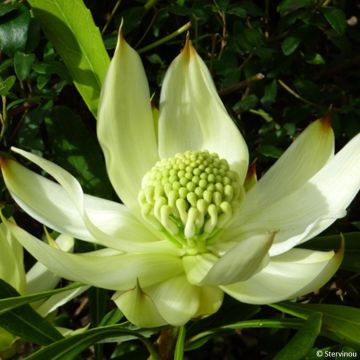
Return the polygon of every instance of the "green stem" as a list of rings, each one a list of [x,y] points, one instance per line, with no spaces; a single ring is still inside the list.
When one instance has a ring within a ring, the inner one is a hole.
[[[107,20],[101,32],[101,34],[104,34],[113,18],[122,0],[118,0],[115,5],[114,8],[113,8],[109,18]]]
[[[167,42],[168,41],[185,32],[190,28],[191,23],[189,22],[184,25],[172,33],[148,45],[138,50],[138,53],[143,53],[160,45]]]
[[[183,357],[184,351],[184,346],[186,334],[186,330],[185,326],[180,326],[182,327],[179,327],[177,339],[176,343],[174,356],[174,360],[183,360],[184,356]]]

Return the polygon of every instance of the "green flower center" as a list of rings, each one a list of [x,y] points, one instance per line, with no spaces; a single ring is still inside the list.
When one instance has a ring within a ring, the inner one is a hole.
[[[216,153],[210,153],[206,151],[187,151],[174,157],[158,161],[155,165],[144,177],[142,181],[142,189],[138,195],[143,217],[160,231],[165,230],[169,238],[184,247],[191,253],[193,248],[195,253],[205,251],[207,242],[229,222],[242,197],[242,188],[237,174],[230,169],[228,162],[224,159],[220,159]]]

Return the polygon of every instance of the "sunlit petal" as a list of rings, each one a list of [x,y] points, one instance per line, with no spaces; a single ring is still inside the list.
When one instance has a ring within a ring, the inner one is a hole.
[[[111,181],[117,193],[126,206],[134,210],[138,208],[137,196],[140,189],[142,177],[155,163],[158,159],[157,147],[150,102],[150,95],[146,76],[139,55],[127,44],[120,30],[118,43],[103,86],[99,107],[97,129],[98,138],[105,156],[108,174]]]
[[[140,327],[156,327],[168,324],[162,317],[150,296],[143,291],[138,283],[134,287],[126,291],[121,292],[119,291],[113,295],[112,299],[116,304],[129,321],[136,325]]]
[[[174,326],[179,326],[184,324],[192,318],[199,308],[200,300],[200,288],[197,286],[191,285],[187,280],[185,276],[178,276],[145,289],[145,292],[150,296],[162,317],[170,324]]]
[[[265,207],[250,211],[246,207],[242,208],[238,215],[238,226],[227,229],[224,235],[224,240],[234,238],[244,232],[259,229],[265,229],[276,232],[275,240],[270,250],[270,255],[278,255],[315,236],[332,224],[335,220],[346,215],[345,210],[358,192],[360,187],[360,134],[353,139],[330,161],[317,173],[296,191],[276,202]]]
[[[162,158],[172,157],[176,154],[190,150],[207,150],[218,153],[220,157],[225,158],[229,163],[232,169],[238,172],[242,182],[245,177],[248,164],[248,154],[247,147],[239,131],[229,116],[217,92],[210,74],[205,64],[188,40],[180,55],[172,62],[164,79],[161,92],[159,126],[159,150]]]
[[[293,249],[286,253],[272,258],[269,264],[261,271],[246,281],[220,287],[231,296],[245,303],[262,304],[272,303],[288,299],[307,294],[318,289],[328,281],[334,274],[340,265],[343,257],[343,247],[336,254],[332,251],[326,252],[322,252],[303,249]]]
[[[40,241],[13,223],[7,221],[7,225],[11,232],[22,245],[28,251],[39,261],[55,274],[70,280],[103,288],[115,290],[126,290],[133,287],[138,278],[146,287],[177,275],[182,272],[181,260],[176,256],[161,254],[121,254],[106,256],[97,255],[97,253],[75,254],[69,254],[46,244]]]
[[[255,209],[264,207],[290,194],[301,186],[321,169],[334,154],[334,134],[331,128],[328,118],[323,118],[314,122],[305,129],[285,152],[257,183],[247,195],[244,206],[250,206]]]
[[[59,166],[33,154],[13,147],[13,150],[39,166],[57,180],[61,186],[45,178],[34,173],[12,160],[2,158],[2,169],[6,183],[15,200],[29,213],[36,219],[44,223],[57,231],[64,232],[81,239],[94,242],[123,251],[141,251],[141,246],[150,251],[156,252],[161,249],[165,252],[177,251],[170,243],[159,242],[157,237],[133,216],[127,208],[120,204],[88,195],[84,195],[80,185],[75,178]]]

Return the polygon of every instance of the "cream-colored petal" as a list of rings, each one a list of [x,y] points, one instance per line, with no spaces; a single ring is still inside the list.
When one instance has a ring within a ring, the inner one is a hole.
[[[303,185],[309,179],[319,171],[334,155],[334,134],[330,125],[329,119],[325,117],[314,122],[308,126],[276,162],[247,194],[244,206],[250,206],[254,209],[258,209],[269,205],[290,194]]]
[[[126,291],[121,292],[119,291],[113,295],[112,299],[116,304],[117,306],[130,322],[142,328],[163,326],[168,323],[163,319],[153,301],[150,296],[143,291],[139,284],[137,284],[132,288]]]
[[[191,255],[187,255],[182,258],[184,268],[187,279],[191,284],[198,285],[201,283],[209,271],[219,259],[218,257],[211,253],[203,253],[205,254]]]
[[[343,257],[343,246],[336,254],[332,251],[326,252],[315,251],[303,249],[293,249],[286,253],[272,258],[269,264],[261,271],[249,279],[245,281],[225,286],[220,286],[222,290],[231,296],[242,302],[256,304],[265,304],[272,303],[294,298],[309,293],[318,289],[328,281],[332,277],[339,267]]]
[[[171,278],[166,281],[160,283],[145,289],[144,291],[149,295],[163,318],[170,324],[174,326],[179,326],[183,325],[191,319],[196,313],[200,305],[200,288],[189,283],[184,275]]]
[[[55,274],[64,278],[82,283],[113,290],[126,290],[133,287],[137,279],[145,286],[149,286],[177,275],[183,272],[181,260],[175,256],[163,254],[145,254],[141,253],[109,255],[110,256],[98,255],[97,252],[82,254],[69,254],[46,244],[40,241],[13,223],[7,221],[7,225],[13,235],[22,245],[33,256]]]
[[[200,289],[200,305],[196,314],[194,314],[194,318],[199,317],[203,317],[208,316],[218,311],[223,302],[224,292],[220,289],[216,287],[211,287],[202,286]]]
[[[18,243],[16,241],[4,223],[0,223],[0,278],[9,284],[13,287],[20,293],[24,293],[26,289],[26,282],[24,265],[23,260],[23,251],[22,246]]]
[[[13,147],[13,150],[39,166],[59,182],[61,186],[45,178],[34,173],[12,160],[2,159],[2,168],[6,184],[12,195],[21,207],[37,220],[58,231],[67,233],[83,240],[94,242],[123,251],[137,251],[148,250],[154,252],[160,251],[165,252],[177,251],[175,247],[166,241],[159,242],[156,236],[151,232],[131,214],[129,210],[122,205],[114,202],[83,194],[81,187],[77,180],[59,166],[33,154]]]
[[[329,226],[337,219],[345,216],[347,208],[360,189],[360,134],[353,139],[329,162],[302,186],[291,194],[268,206],[252,210],[244,205],[240,210],[237,221],[237,227],[233,224],[232,228],[228,228],[224,233],[224,239],[231,239],[238,236],[247,231],[259,229],[264,229],[277,232],[272,246],[270,250],[270,255],[278,255],[307,240],[317,235]]]
[[[159,149],[161,158],[173,157],[176,153],[180,153],[190,150],[207,150],[218,153],[220,157],[225,158],[230,164],[232,169],[238,172],[242,182],[245,177],[248,164],[248,152],[247,147],[239,131],[229,116],[221,100],[218,95],[209,71],[203,61],[192,46],[188,39],[185,47],[180,54],[171,64],[165,76],[162,87],[160,101],[159,134]]]
[[[44,317],[46,316],[71,300],[80,295],[85,291],[89,289],[90,286],[81,286],[81,287],[62,292],[63,293],[56,294],[50,297],[44,301],[39,303],[34,307],[39,314]]]
[[[264,234],[251,236],[242,240],[232,248],[225,253],[213,266],[203,280],[201,284],[214,285],[224,285],[246,280],[268,263],[268,252],[273,241],[274,237],[274,233],[266,233]]]
[[[54,274],[46,267],[40,262],[36,262],[30,269],[26,274],[27,290],[28,293],[39,292],[55,288],[58,283],[60,278]],[[63,251],[68,252],[72,252],[74,245],[74,239],[67,235],[63,234],[58,237],[56,241],[56,245]]]
[[[134,210],[138,209],[137,197],[141,186],[141,181],[146,172],[153,166],[158,159],[157,145],[150,102],[150,95],[146,76],[139,56],[126,42],[120,30],[118,42],[115,52],[110,64],[102,90],[99,106],[97,128],[97,133],[100,144],[104,153],[109,177],[117,193],[126,206]]]

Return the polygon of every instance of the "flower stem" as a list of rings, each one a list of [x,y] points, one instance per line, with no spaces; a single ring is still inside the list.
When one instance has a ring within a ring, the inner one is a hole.
[[[138,53],[142,53],[154,48],[164,43],[165,43],[179,35],[187,31],[190,27],[191,23],[189,22],[184,25],[172,33],[148,45],[138,50]]]

